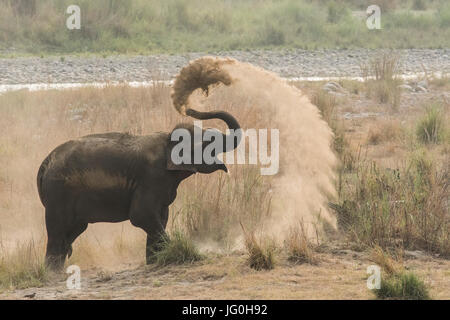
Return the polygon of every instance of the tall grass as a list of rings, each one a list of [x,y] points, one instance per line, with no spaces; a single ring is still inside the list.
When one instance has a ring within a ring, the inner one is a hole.
[[[108,52],[134,53],[235,50],[239,49],[284,47],[310,49],[322,48],[369,47],[397,48],[412,47],[448,47],[450,36],[448,25],[450,8],[444,4],[435,5],[437,11],[425,11],[420,15],[394,11],[396,5],[390,0],[378,0],[373,3],[381,5],[383,12],[383,32],[374,32],[366,28],[364,19],[353,17],[351,10],[362,9],[350,1],[328,1],[324,3],[304,0],[266,0],[230,1],[214,0],[206,2],[198,0],[133,0],[127,1],[105,0],[80,0],[76,2],[81,8],[81,30],[68,30],[64,25],[69,15],[65,13],[68,6],[74,3],[70,0],[55,1],[51,0],[30,1],[26,0],[1,0],[0,23],[0,46],[4,49],[13,47],[20,52],[36,54],[43,52],[57,54],[61,53]]]
[[[302,220],[297,227],[290,228],[288,236],[285,240],[285,246],[287,250],[288,254],[288,260],[296,264],[307,263],[314,265],[318,264],[318,259],[315,253],[314,248],[312,241],[308,236],[308,232],[305,225]]]
[[[376,99],[379,103],[386,104],[390,104],[395,111],[400,104],[401,94],[401,90],[399,87],[401,81],[395,77],[398,74],[400,61],[398,56],[392,53],[384,53],[372,59],[366,64],[361,65],[362,76],[365,80],[367,96]]]
[[[262,237],[258,238],[256,237],[255,232],[247,231],[241,223],[241,227],[244,234],[245,246],[247,250],[248,257],[247,258],[247,262],[250,267],[256,270],[272,270],[275,266],[275,243],[270,239]]]
[[[441,142],[446,133],[445,130],[445,121],[443,109],[442,105],[435,103],[428,107],[425,114],[419,121],[416,128],[416,135],[418,139],[421,143],[428,144],[432,143],[435,144]]]
[[[420,151],[410,156],[406,167],[393,170],[383,168],[370,161],[362,161],[358,163],[354,171],[342,176],[341,203],[337,210],[339,227],[345,231],[352,240],[370,246],[378,245],[384,248],[399,246],[425,250],[438,253],[444,256],[450,256],[450,224],[448,208],[449,188],[449,177],[450,173],[448,164],[439,165],[424,152]]]
[[[0,262],[0,291],[3,289],[20,289],[32,286],[37,287],[44,285],[48,279],[48,272],[45,266],[43,256],[43,251],[40,245],[31,240],[27,242],[18,243],[14,249],[6,248],[1,243]]]

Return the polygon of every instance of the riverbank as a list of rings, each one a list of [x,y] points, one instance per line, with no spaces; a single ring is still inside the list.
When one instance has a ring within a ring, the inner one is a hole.
[[[19,84],[54,83],[84,83],[118,81],[129,81],[142,82],[156,80],[170,80],[178,73],[181,67],[185,65],[191,60],[209,53],[195,53],[175,55],[168,55],[126,56],[120,55],[99,57],[101,56],[79,57],[75,56],[53,57],[26,57],[7,59],[0,59],[0,84],[8,85]],[[334,49],[313,51],[299,50],[276,50],[234,51],[210,53],[210,55],[234,58],[238,60],[251,63],[276,73],[286,78],[341,77],[361,77],[361,66],[366,64],[373,58],[386,52],[399,57],[399,74],[416,74],[426,72],[429,76],[436,73],[443,74],[450,74],[450,49],[410,49],[389,51],[380,49],[374,50],[365,49],[343,50]]]

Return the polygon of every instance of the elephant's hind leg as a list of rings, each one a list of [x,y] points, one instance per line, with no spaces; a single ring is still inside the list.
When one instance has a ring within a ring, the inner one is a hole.
[[[70,240],[73,234],[71,225],[64,219],[63,210],[47,207],[45,215],[46,217],[46,226],[48,239],[45,260],[48,267],[53,270],[58,271],[62,269],[71,244]]]
[[[87,223],[81,222],[76,222],[78,223],[74,223],[71,227],[66,239],[67,250],[66,250],[68,258],[70,258],[72,254],[72,245],[76,238],[80,235],[87,229],[88,225]]]
[[[53,270],[58,271],[62,269],[64,265],[67,249],[64,234],[60,233],[52,232],[48,232],[48,238],[45,261],[48,267]]]

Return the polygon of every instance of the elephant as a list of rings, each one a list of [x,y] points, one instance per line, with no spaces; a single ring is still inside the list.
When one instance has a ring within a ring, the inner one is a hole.
[[[210,173],[220,170],[228,172],[227,167],[218,158],[211,165],[202,160],[200,164],[175,164],[170,154],[176,143],[170,138],[175,129],[184,128],[192,134],[197,127],[193,124],[183,123],[176,126],[170,133],[160,132],[139,136],[126,133],[114,132],[88,135],[64,143],[55,148],[45,159],[38,170],[37,179],[38,194],[45,209],[45,223],[48,237],[45,260],[48,267],[57,270],[63,268],[66,258],[72,255],[72,245],[76,238],[86,230],[89,223],[104,222],[120,222],[129,220],[133,226],[143,229],[147,233],[146,254],[146,264],[153,263],[161,242],[166,235],[165,230],[168,219],[169,206],[176,198],[178,186],[183,180],[196,173]],[[226,123],[231,133],[225,134],[218,132],[223,139],[223,150],[219,150],[216,155],[236,149],[241,140],[240,125],[232,115],[224,111],[199,112],[193,109],[187,109],[185,114],[199,120],[220,119]],[[201,142],[202,150],[211,143]],[[231,143],[225,143],[230,138]],[[191,143],[193,153],[194,143]]]

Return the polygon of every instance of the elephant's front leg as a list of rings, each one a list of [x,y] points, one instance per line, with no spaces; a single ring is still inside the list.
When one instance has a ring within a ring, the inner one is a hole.
[[[147,264],[155,262],[155,253],[160,247],[166,236],[165,229],[167,222],[167,215],[168,209],[167,205],[163,205],[161,202],[161,197],[157,196],[155,191],[143,188],[139,188],[135,193],[133,197],[130,209],[130,221],[133,225],[142,229],[147,233],[146,256]]]
[[[167,224],[168,218],[168,207],[164,207],[161,211],[160,216],[160,223],[161,227],[157,230],[152,230],[151,232],[147,232],[146,255],[146,263],[149,264],[156,262],[156,253],[161,250],[165,240],[167,242],[167,235],[165,231],[165,228]]]

